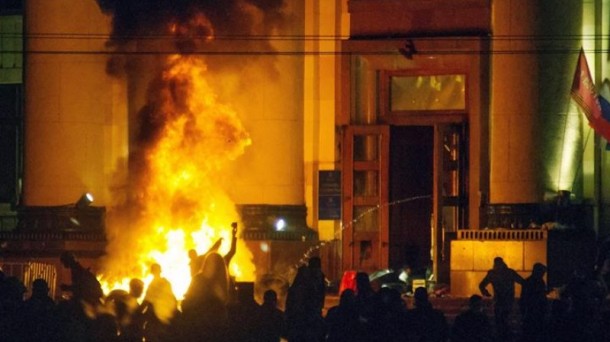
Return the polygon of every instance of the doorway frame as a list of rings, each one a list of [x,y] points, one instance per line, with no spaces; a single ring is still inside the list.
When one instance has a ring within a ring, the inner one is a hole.
[[[380,208],[379,231],[374,239],[378,247],[378,253],[373,253],[381,270],[388,267],[389,260],[389,233],[390,221],[388,204],[389,198],[389,183],[388,179],[389,167],[389,130],[390,126],[432,126],[434,131],[433,172],[432,213],[430,229],[431,239],[431,256],[433,273],[437,281],[448,281],[448,279],[438,279],[440,258],[442,254],[449,255],[450,251],[443,250],[446,246],[445,233],[442,228],[442,209],[443,205],[442,184],[442,165],[443,131],[444,127],[452,124],[469,125],[469,80],[470,74],[461,68],[456,69],[422,69],[378,70],[377,76],[378,110],[377,124],[361,125],[348,124],[344,127],[342,156],[343,182],[343,216],[342,220],[343,228],[342,244],[343,258],[343,270],[357,269],[355,260],[358,254],[352,224],[354,219],[353,176],[354,169],[353,152],[353,135],[355,131],[374,131],[387,130],[387,146],[380,149],[380,166],[382,159],[385,166],[385,181],[379,183],[380,191],[378,200],[376,204]],[[396,76],[434,76],[437,75],[465,75],[465,109],[455,110],[395,111],[391,111],[389,106],[390,86],[390,78]],[[469,164],[463,166],[466,179],[470,177]],[[471,150],[470,142],[466,141],[465,151],[468,155]],[[470,203],[468,194],[465,194],[467,203]]]

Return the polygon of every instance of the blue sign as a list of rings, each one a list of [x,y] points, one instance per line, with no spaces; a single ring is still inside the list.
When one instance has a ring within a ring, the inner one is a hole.
[[[341,200],[341,175],[340,171],[331,171],[325,170],[323,171],[319,171],[318,184],[319,182],[318,193],[318,220],[341,220],[341,209],[342,205]]]

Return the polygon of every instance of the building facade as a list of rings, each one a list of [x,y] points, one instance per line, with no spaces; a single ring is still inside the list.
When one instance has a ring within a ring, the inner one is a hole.
[[[607,83],[608,3],[602,0],[529,1],[525,0],[394,1],[386,0],[287,1],[277,8],[250,4],[223,12],[192,2],[205,16],[189,16],[175,9],[158,12],[136,6],[130,9],[95,0],[81,2],[29,0],[15,3],[2,11],[2,133],[1,185],[2,229],[8,242],[21,230],[36,231],[30,218],[49,209],[55,217],[67,211],[67,225],[48,229],[80,233],[83,226],[70,225],[74,203],[85,191],[95,194],[97,211],[86,217],[102,217],[110,241],[131,239],[123,231],[140,231],[140,217],[128,223],[116,213],[126,206],[157,210],[142,199],[142,189],[153,189],[150,176],[154,163],[140,163],[158,149],[147,144],[161,133],[158,112],[171,105],[191,106],[179,88],[196,83],[197,77],[165,82],[176,59],[195,57],[205,61],[205,78],[214,94],[204,106],[231,107],[231,113],[205,120],[217,123],[212,132],[230,132],[207,144],[179,161],[195,160],[199,169],[212,170],[209,180],[185,185],[220,200],[201,200],[236,205],[219,222],[241,216],[244,236],[260,271],[287,273],[287,267],[313,254],[320,255],[329,279],[338,280],[346,270],[398,269],[408,265],[436,282],[451,284],[452,292],[467,295],[498,253],[526,275],[535,262],[551,263],[544,223],[558,222],[557,194],[566,194],[575,215],[560,224],[594,231],[597,237],[607,236],[609,222],[606,141],[592,130],[570,94],[577,58],[582,47],[599,90]],[[91,262],[120,248],[86,254],[91,245],[63,243],[44,254],[50,261],[61,249],[76,248]],[[184,191],[174,190],[161,201],[176,210],[197,201]],[[27,261],[23,245],[11,243],[0,257]],[[265,257],[274,240],[287,240],[275,246],[295,253],[275,253],[279,257]],[[287,226],[276,224],[286,218]]]

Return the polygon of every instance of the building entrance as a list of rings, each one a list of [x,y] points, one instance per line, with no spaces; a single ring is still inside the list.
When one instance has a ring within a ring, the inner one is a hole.
[[[389,233],[389,263],[391,268],[396,269],[408,266],[416,273],[425,273],[425,269],[431,265],[431,218],[433,207],[433,166],[434,130],[433,126],[392,126],[390,132],[389,209],[390,218]]]
[[[450,251],[450,241],[457,229],[467,227],[467,190],[466,169],[468,164],[466,158],[466,124],[461,122],[424,125],[391,125],[348,126],[345,131],[343,148],[343,269],[370,272],[387,268],[398,269],[406,265],[422,275],[431,272],[435,280],[445,283],[449,281]]]

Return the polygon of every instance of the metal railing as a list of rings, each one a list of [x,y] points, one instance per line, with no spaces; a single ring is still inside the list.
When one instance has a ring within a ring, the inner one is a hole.
[[[21,281],[28,290],[31,290],[33,281],[40,278],[45,280],[49,288],[49,293],[51,297],[55,294],[57,283],[57,271],[55,265],[35,262],[7,262],[0,264],[0,268],[4,273],[6,277],[15,277]]]
[[[457,237],[460,240],[503,240],[524,241],[547,240],[548,234],[547,230],[537,229],[503,229],[498,229],[473,230],[467,229],[458,230]]]
[[[90,233],[86,232],[0,232],[0,240],[21,241],[105,241],[107,236],[102,232],[94,232]]]
[[[275,231],[251,231],[245,230],[242,234],[244,240],[279,240],[302,241],[316,241],[318,237],[317,233],[313,231],[285,231],[281,232]]]

